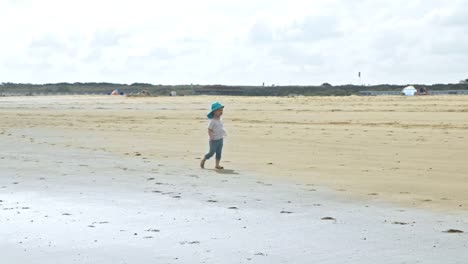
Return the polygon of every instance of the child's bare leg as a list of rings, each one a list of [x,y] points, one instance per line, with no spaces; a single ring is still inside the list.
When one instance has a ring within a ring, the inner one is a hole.
[[[205,165],[206,159],[202,159],[200,163],[200,166],[203,170]]]

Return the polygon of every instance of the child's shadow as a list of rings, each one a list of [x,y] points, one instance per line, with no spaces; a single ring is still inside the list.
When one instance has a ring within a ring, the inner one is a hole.
[[[238,175],[240,174],[235,171],[236,170],[227,169],[208,169],[206,170],[213,171],[219,174],[234,175]]]

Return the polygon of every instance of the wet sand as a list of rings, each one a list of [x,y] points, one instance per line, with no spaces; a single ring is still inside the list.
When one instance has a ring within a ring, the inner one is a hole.
[[[47,131],[36,131],[36,136],[45,141],[37,141],[27,137],[2,137],[0,161],[0,245],[2,262],[22,264],[47,263],[309,263],[462,263],[468,258],[466,233],[468,226],[466,213],[434,213],[422,209],[408,208],[377,201],[353,201],[346,195],[337,193],[323,186],[295,182],[284,178],[259,175],[242,169],[219,171],[186,167],[184,160],[150,159],[139,153],[123,156],[105,151],[106,140],[94,141],[100,149],[68,147],[62,142],[49,139],[55,137]]]
[[[31,143],[52,142],[62,147],[104,151],[125,157],[138,153],[150,160],[176,160],[191,168],[198,166],[199,159],[207,149],[206,120],[205,116],[210,103],[216,99],[226,104],[224,119],[228,134],[225,145],[224,158],[226,168],[239,169],[306,183],[318,184],[357,199],[388,201],[409,206],[428,208],[434,210],[463,211],[468,208],[468,193],[466,187],[468,164],[468,96],[395,97],[305,97],[287,98],[265,97],[163,97],[141,98],[85,96],[59,96],[55,97],[16,97],[2,98],[0,105],[1,113],[0,136],[5,139],[12,137],[22,137],[31,139]],[[211,160],[206,166],[215,166]]]

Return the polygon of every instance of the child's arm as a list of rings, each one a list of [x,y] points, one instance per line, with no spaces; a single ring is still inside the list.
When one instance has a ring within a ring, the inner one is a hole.
[[[214,136],[214,131],[212,129],[208,128],[208,133],[210,140],[213,140]]]

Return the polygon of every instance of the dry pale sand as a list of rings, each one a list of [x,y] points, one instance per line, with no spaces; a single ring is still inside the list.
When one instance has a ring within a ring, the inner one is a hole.
[[[31,138],[32,142],[56,141],[59,145],[89,149],[98,149],[125,156],[131,156],[138,153],[151,160],[170,159],[183,161],[186,167],[196,167],[207,146],[206,126],[207,122],[205,116],[211,102],[218,100],[226,105],[224,119],[228,134],[224,151],[225,167],[250,171],[321,185],[360,199],[376,199],[441,210],[466,210],[468,206],[467,182],[468,178],[468,96],[392,97],[307,97],[286,98],[266,97],[161,97],[139,98],[86,96],[60,96],[56,97],[16,97],[2,98],[0,102],[0,133],[4,136]],[[43,131],[41,138],[37,136],[38,131]],[[97,143],[104,139],[106,144]]]

